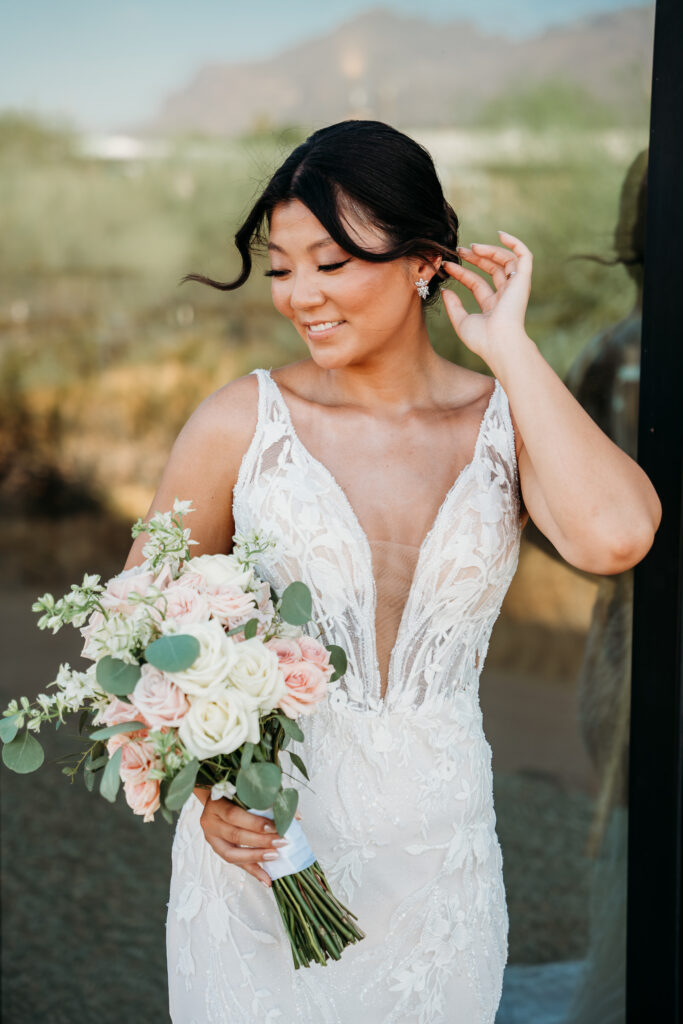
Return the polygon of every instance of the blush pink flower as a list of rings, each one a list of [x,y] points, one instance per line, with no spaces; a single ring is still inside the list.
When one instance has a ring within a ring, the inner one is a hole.
[[[208,621],[211,612],[207,596],[195,587],[187,575],[170,582],[163,591],[163,596],[154,604],[161,617],[185,624]]]
[[[334,669],[330,662],[330,656],[329,652],[319,640],[305,635],[299,639],[299,644],[302,654],[302,658],[306,661],[318,666],[326,673],[328,678],[334,673]]]
[[[110,702],[105,709],[100,712],[98,721],[98,725],[107,726],[111,726],[133,721],[140,720],[146,721],[138,708],[113,696]]]
[[[300,661],[290,664],[286,664],[282,666],[287,692],[278,705],[288,717],[294,718],[301,714],[311,714],[314,710],[316,704],[326,696],[327,690],[327,675],[321,668],[307,661]]]
[[[279,637],[273,637],[265,643],[265,646],[274,651],[277,656],[281,666],[290,665],[305,659],[298,641],[292,638]]]
[[[189,703],[183,691],[177,686],[160,670],[149,664],[143,664],[140,677],[131,696],[132,703],[152,729],[167,726],[174,727],[178,726],[189,709]]]
[[[209,585],[207,589],[207,597],[212,616],[216,619],[225,627],[231,629],[246,622],[251,618],[257,616],[252,594],[244,592],[237,587],[228,585]]]
[[[145,594],[154,580],[154,574],[150,571],[145,570],[127,575],[122,578],[115,577],[108,581],[106,588],[100,598],[101,604],[105,609],[118,612],[122,614],[132,614],[137,608],[136,604],[129,603],[129,596],[134,592]]]
[[[99,610],[95,610],[90,616],[86,624],[81,627],[79,631],[84,640],[83,647],[81,651],[81,657],[87,658],[91,660],[96,660],[87,653],[90,640],[94,632],[96,632],[105,621],[104,616]]]
[[[160,785],[157,780],[137,781],[127,778],[124,782],[124,792],[126,801],[135,814],[143,816],[143,822],[149,822],[154,820],[154,814],[160,807]]]

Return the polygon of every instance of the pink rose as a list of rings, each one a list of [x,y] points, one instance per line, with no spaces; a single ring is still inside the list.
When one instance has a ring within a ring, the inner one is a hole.
[[[207,589],[207,597],[212,616],[229,629],[244,623],[253,617],[258,617],[252,594],[244,592],[237,587],[226,585],[209,585]]]
[[[210,607],[206,595],[200,592],[185,575],[177,580],[171,581],[163,591],[163,596],[155,603],[155,607],[160,614],[160,618],[172,619],[180,623],[192,623],[208,621],[210,614]]]
[[[98,725],[107,726],[111,726],[138,720],[143,720],[147,724],[143,716],[139,713],[139,709],[131,704],[123,701],[116,697],[112,697],[110,703],[99,714]]]
[[[126,737],[127,741],[122,744],[122,755],[120,769],[120,775],[123,780],[131,780],[135,782],[141,782],[146,781],[149,769],[154,766],[156,758],[152,747],[144,738],[132,738]]]
[[[134,592],[145,594],[154,580],[154,574],[150,571],[144,570],[120,577],[115,577],[108,581],[106,588],[100,598],[102,606],[106,609],[119,612],[123,614],[132,614],[136,609],[137,605],[128,603],[129,596]]]
[[[189,709],[189,704],[183,691],[170,680],[163,672],[149,664],[143,664],[140,677],[131,696],[134,707],[151,727],[156,728],[164,726],[177,727]]]
[[[281,665],[284,666],[299,662],[304,659],[301,648],[298,641],[292,638],[282,638],[274,637],[265,643],[265,646],[273,650],[276,654]]]
[[[319,667],[307,661],[299,661],[291,664],[285,664],[282,668],[287,689],[286,695],[281,699],[278,706],[283,710],[288,717],[293,718],[300,714],[311,714],[314,710],[315,705],[327,695],[327,677],[325,672]]]
[[[135,781],[131,778],[124,780],[124,792],[126,801],[135,814],[143,816],[144,822],[154,821],[154,814],[160,807],[160,786],[158,780],[140,781]]]
[[[334,668],[330,664],[330,655],[322,643],[318,640],[309,636],[305,635],[300,638],[299,643],[301,650],[303,659],[318,666],[327,674],[328,678],[334,673]]]

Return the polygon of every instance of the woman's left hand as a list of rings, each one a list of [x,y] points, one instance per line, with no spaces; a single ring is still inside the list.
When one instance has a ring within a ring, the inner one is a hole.
[[[480,275],[466,267],[452,262],[444,262],[443,268],[454,280],[458,281],[470,290],[481,309],[481,313],[468,313],[456,293],[447,289],[442,290],[443,301],[450,320],[458,336],[469,349],[480,357],[490,366],[495,360],[496,353],[511,335],[525,333],[524,319],[530,294],[533,256],[527,246],[520,239],[500,230],[499,235],[505,246],[473,243],[470,248],[459,247],[458,251],[464,261],[482,270],[491,276],[494,288]]]

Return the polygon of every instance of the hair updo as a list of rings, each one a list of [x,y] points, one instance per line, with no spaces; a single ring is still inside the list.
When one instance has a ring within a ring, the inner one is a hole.
[[[430,154],[413,139],[383,122],[366,120],[346,120],[314,132],[292,152],[275,172],[235,235],[235,243],[242,259],[242,270],[234,282],[222,283],[200,274],[187,274],[181,281],[195,280],[226,291],[236,289],[246,282],[252,269],[252,253],[263,250],[267,242],[267,232],[273,210],[278,203],[298,199],[309,209],[336,242],[351,255],[370,262],[386,262],[404,257],[432,260],[440,255],[446,260],[461,263],[457,252],[459,223],[456,213],[446,200]],[[379,252],[362,249],[349,234],[347,227],[354,219],[371,228],[380,231],[388,241],[388,247]],[[428,303],[435,299],[440,282],[449,276],[439,269],[430,280]]]

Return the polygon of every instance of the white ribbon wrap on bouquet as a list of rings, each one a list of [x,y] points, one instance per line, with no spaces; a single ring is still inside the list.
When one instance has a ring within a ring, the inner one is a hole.
[[[279,852],[279,857],[275,860],[259,862],[260,866],[266,871],[272,880],[300,872],[314,863],[316,858],[309,844],[302,827],[295,817],[283,838],[288,840],[289,845],[281,847],[273,847]],[[273,819],[273,810],[257,810],[250,807],[250,813]]]

